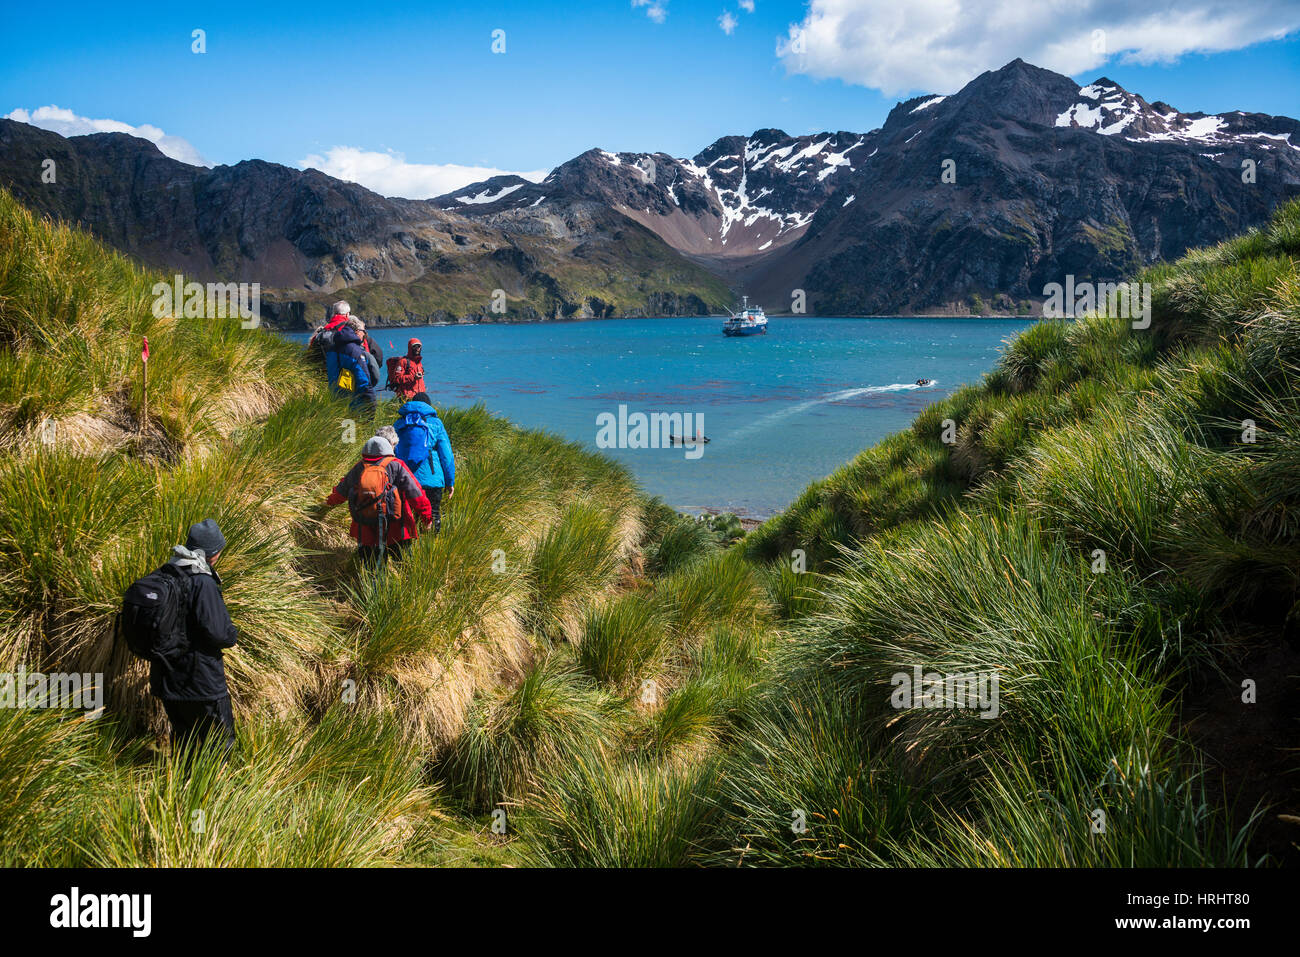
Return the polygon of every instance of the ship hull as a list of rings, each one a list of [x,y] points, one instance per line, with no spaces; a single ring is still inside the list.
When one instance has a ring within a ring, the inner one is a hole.
[[[730,337],[737,337],[757,335],[765,335],[767,332],[766,324],[761,326],[753,326],[733,328],[724,328],[724,335]]]

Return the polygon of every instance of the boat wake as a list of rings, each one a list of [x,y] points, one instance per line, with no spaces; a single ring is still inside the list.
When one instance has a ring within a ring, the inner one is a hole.
[[[915,391],[930,388],[938,384],[937,380],[930,380],[924,386],[917,383],[897,383],[881,386],[867,386],[836,391],[817,398],[801,401],[768,414],[730,433],[730,439],[742,438],[760,431],[774,422],[805,412],[820,405],[842,402],[866,395]]]

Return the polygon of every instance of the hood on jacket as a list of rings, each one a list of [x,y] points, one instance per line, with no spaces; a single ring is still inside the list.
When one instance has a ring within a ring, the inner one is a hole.
[[[192,574],[198,574],[213,575],[213,571],[208,564],[204,550],[200,548],[190,549],[182,545],[175,545],[173,549],[173,556],[169,563],[180,568],[191,571]]]
[[[362,345],[363,341],[360,335],[350,324],[344,323],[338,327],[335,334],[337,343],[342,344],[351,344]]]
[[[399,415],[404,416],[411,413],[417,413],[421,415],[428,415],[437,416],[436,409],[426,402],[415,400],[409,400],[398,408]]]
[[[422,342],[417,338],[412,338],[408,341],[407,356],[408,359],[415,360],[422,358]]]

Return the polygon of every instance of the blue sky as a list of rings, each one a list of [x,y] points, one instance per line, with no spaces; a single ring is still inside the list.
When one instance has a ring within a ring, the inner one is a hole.
[[[309,156],[328,164],[333,150],[352,147],[360,169],[370,154],[389,158],[375,176],[396,175],[402,165],[448,164],[522,171],[545,170],[591,147],[692,155],[722,135],[775,126],[791,132],[874,129],[897,100],[921,92],[950,92],[984,68],[996,67],[1018,55],[1086,81],[1104,74],[1150,100],[1163,99],[1188,112],[1236,109],[1300,116],[1300,2],[1252,0],[1252,15],[1205,27],[1204,19],[1170,22],[1168,8],[1198,13],[1245,6],[1198,0],[1150,4],[1145,18],[1133,15],[1134,3],[1081,0],[1075,14],[1021,18],[1006,0],[950,0],[965,10],[955,23],[933,24],[942,0],[911,0],[915,18],[898,12],[909,0],[751,0],[747,11],[740,0],[607,0],[582,4],[546,2],[380,4],[317,2],[310,5],[230,2],[217,5],[138,4],[130,17],[108,5],[73,2],[8,6],[0,49],[0,115],[54,104],[80,117],[154,127],[187,142],[211,164],[257,157],[298,167]],[[1114,54],[1056,53],[1064,36],[1077,46],[1100,25],[1107,29]],[[778,54],[793,27],[807,30],[806,55]],[[206,54],[191,53],[191,30],[206,30]],[[494,29],[505,30],[506,53],[491,52]],[[718,19],[726,14],[736,21],[729,35]]]

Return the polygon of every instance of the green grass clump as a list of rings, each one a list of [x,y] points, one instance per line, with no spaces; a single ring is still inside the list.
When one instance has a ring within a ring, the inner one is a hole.
[[[469,712],[464,728],[440,760],[439,773],[469,810],[480,811],[525,799],[536,776],[568,759],[585,747],[600,746],[608,732],[610,700],[588,680],[552,659],[530,671],[518,686],[482,695]]]
[[[578,666],[600,683],[629,691],[658,672],[665,651],[666,629],[662,611],[644,594],[630,593],[620,596],[589,612],[583,626],[581,641],[575,654]]]
[[[416,751],[397,722],[356,716],[339,706],[313,728],[294,722],[251,722],[242,736],[240,752],[227,763],[213,741],[186,759],[123,769],[103,811],[102,833],[89,851],[90,862],[101,867],[331,867],[392,865],[426,860],[437,851],[432,832],[433,790],[423,781]]]
[[[607,515],[586,505],[572,505],[563,517],[534,547],[528,571],[528,614],[535,631],[555,641],[576,635],[581,609],[595,597],[611,585],[618,571],[620,553],[616,529]]]
[[[540,791],[521,817],[520,830],[530,835],[523,860],[534,866],[618,868],[633,867],[680,867],[699,862],[716,813],[716,772],[708,759],[683,765],[636,761],[617,761],[599,750],[582,752],[542,783]]]

